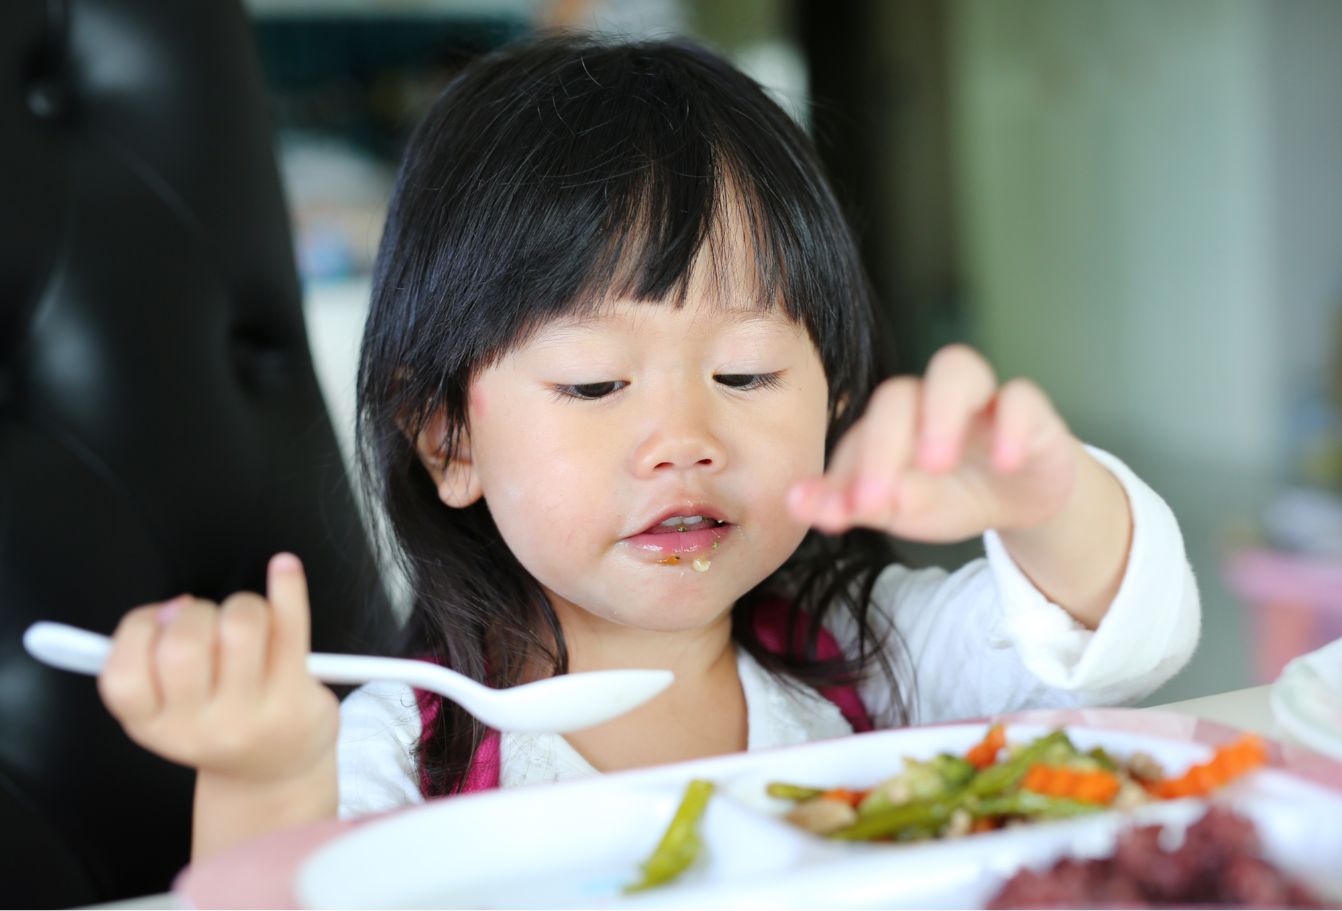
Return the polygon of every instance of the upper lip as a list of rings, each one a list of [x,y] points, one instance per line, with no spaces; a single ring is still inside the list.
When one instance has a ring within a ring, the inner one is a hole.
[[[644,524],[636,534],[640,534],[649,530],[669,518],[676,516],[684,517],[695,516],[701,516],[721,522],[726,522],[726,518],[722,511],[709,504],[699,503],[692,503],[679,505],[662,511],[654,518]]]

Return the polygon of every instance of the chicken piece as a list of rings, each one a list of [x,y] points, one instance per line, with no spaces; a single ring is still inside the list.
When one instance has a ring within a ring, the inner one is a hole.
[[[1145,752],[1138,751],[1133,753],[1127,761],[1126,765],[1129,772],[1140,781],[1147,782],[1160,780],[1165,777],[1164,768],[1151,755]]]
[[[786,816],[787,821],[815,834],[825,835],[851,825],[857,821],[858,817],[857,811],[847,802],[824,797],[817,797],[798,803]]]

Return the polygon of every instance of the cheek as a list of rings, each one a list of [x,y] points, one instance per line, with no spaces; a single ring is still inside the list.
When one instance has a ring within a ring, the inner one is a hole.
[[[487,403],[489,397],[479,382],[471,383],[468,396],[468,406],[473,425],[485,420],[488,412]]]
[[[802,397],[782,415],[777,416],[769,435],[774,442],[770,449],[770,459],[780,471],[788,475],[793,481],[822,474],[825,466],[825,442],[828,429],[828,414],[827,401],[822,390]]]
[[[791,429],[792,451],[802,475],[809,476],[821,474],[825,466],[825,442],[829,427],[829,390],[823,367],[817,356],[812,356],[807,362],[798,380],[800,387],[794,413],[795,426]]]
[[[507,544],[533,573],[541,567],[530,564],[562,562],[596,526],[589,518],[610,511],[608,499],[609,483],[595,483],[610,476],[595,464],[600,455],[591,440],[559,438],[540,421],[522,419],[510,422],[506,433],[488,436],[480,453],[479,468],[485,502]]]

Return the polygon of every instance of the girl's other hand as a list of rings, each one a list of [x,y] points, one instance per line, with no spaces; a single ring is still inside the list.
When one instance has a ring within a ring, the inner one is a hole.
[[[267,599],[252,593],[236,593],[219,605],[184,595],[165,603],[140,607],[128,613],[117,627],[110,655],[97,683],[103,701],[135,742],[168,759],[233,781],[266,786],[304,776],[334,749],[338,723],[338,699],[307,672],[310,635],[309,603],[305,575],[296,556],[280,553],[269,562]]]
[[[1073,490],[1081,458],[1089,458],[1040,388],[1028,380],[1014,379],[999,388],[993,369],[978,352],[964,345],[949,345],[935,354],[924,377],[899,377],[885,381],[875,390],[866,411],[837,444],[825,475],[797,483],[788,495],[793,515],[830,534],[862,524],[910,540],[944,543],[973,537],[988,529],[1022,529],[1042,524],[1062,510]]]

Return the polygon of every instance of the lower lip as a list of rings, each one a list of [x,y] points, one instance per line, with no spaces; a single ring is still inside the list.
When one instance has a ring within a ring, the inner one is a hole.
[[[712,551],[714,544],[727,538],[735,526],[728,524],[702,529],[691,529],[684,532],[675,531],[637,534],[624,539],[636,549],[655,556],[686,555]]]

